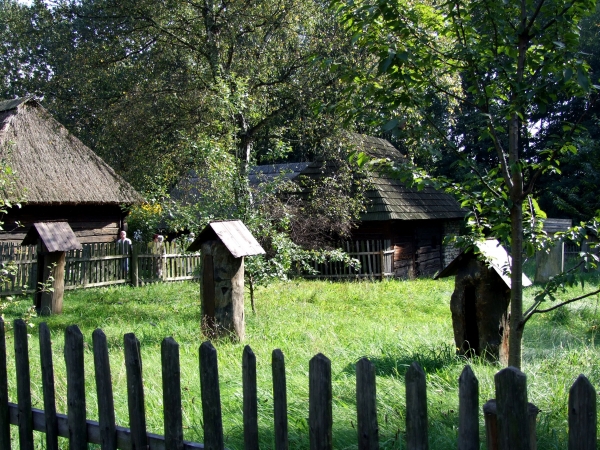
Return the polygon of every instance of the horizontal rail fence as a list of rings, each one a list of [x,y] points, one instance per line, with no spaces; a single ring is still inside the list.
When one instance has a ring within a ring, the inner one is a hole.
[[[199,269],[201,261],[201,257],[199,253],[184,253],[176,242],[167,242],[157,251],[148,246],[133,246],[132,267],[132,284],[139,285],[160,281],[178,281],[200,279]]]
[[[394,251],[390,240],[359,240],[357,241],[345,241],[338,244],[337,247],[344,251],[352,258],[357,259],[360,263],[360,268],[353,268],[342,262],[330,261],[323,263],[314,263],[313,268],[318,272],[316,275],[310,274],[302,275],[306,278],[316,278],[339,279],[348,278],[352,279],[363,278],[382,278],[394,276],[393,269],[393,259]]]
[[[594,249],[590,248],[590,243],[593,241],[584,240],[578,243],[568,240],[564,243],[564,264],[565,270],[569,270],[580,262],[580,252],[591,252],[597,255],[600,255],[600,249],[598,248]]]
[[[44,410],[32,408],[31,383],[27,324],[20,319],[13,322],[17,391],[17,404],[9,402],[6,345],[4,321],[0,318],[0,449],[11,449],[10,424],[18,427],[19,448],[25,450],[34,449],[34,430],[45,433],[46,449],[58,450],[58,437],[68,437],[70,450],[87,449],[87,443],[101,444],[102,450],[127,449],[171,450],[224,449],[224,440],[218,372],[217,352],[210,342],[204,342],[199,349],[203,444],[184,441],[183,436],[179,346],[173,338],[165,338],[161,344],[163,400],[164,435],[147,433],[140,343],[132,332],[124,335],[124,345],[129,421],[128,428],[116,425],[107,338],[100,328],[93,332],[93,353],[99,422],[86,419],[84,353],[84,337],[77,326],[66,327],[64,352],[67,387],[67,413],[56,412],[55,378],[50,333],[46,323],[41,323],[39,330],[42,387]],[[483,406],[488,448],[535,450],[535,418],[538,409],[527,403],[526,375],[514,368],[510,367],[495,374],[496,398]],[[311,450],[331,450],[333,446],[332,382],[331,361],[322,354],[318,354],[309,361],[308,438]],[[569,450],[596,450],[596,390],[581,374],[571,388],[568,402]],[[356,428],[358,449],[379,449],[375,365],[365,357],[356,364]],[[406,401],[405,427],[406,449],[428,449],[428,428],[426,374],[417,363],[412,363],[405,375]],[[479,419],[480,415],[478,381],[470,367],[466,365],[458,381],[458,449],[480,449]],[[242,356],[242,404],[244,449],[258,449],[259,442],[256,358],[250,347],[245,346]],[[277,349],[272,352],[273,418],[275,449],[288,449],[288,419],[285,364],[283,353]]]
[[[112,243],[82,244],[83,249],[70,251],[66,253],[65,276],[65,289],[85,288],[130,283],[137,285],[160,281],[178,281],[199,279],[200,254],[185,253],[175,242],[166,244],[157,252],[152,252],[148,246],[135,244],[131,247]],[[22,246],[12,243],[1,243],[0,248],[0,260],[3,264],[14,266],[13,270],[0,290],[0,296],[13,295],[34,292],[36,288],[37,260],[36,246]]]

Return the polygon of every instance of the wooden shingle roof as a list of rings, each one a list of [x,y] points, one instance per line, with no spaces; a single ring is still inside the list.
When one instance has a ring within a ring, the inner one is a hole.
[[[215,221],[208,224],[194,241],[187,249],[189,251],[196,251],[200,250],[203,243],[207,241],[216,239],[220,240],[235,258],[254,255],[265,254],[264,250],[245,225],[239,220],[230,220],[226,221]]]
[[[59,221],[55,222],[37,222],[32,225],[25,237],[21,245],[36,245],[40,239],[49,252],[76,250],[81,250],[82,246],[69,225],[67,221]]]
[[[460,207],[459,203],[451,196],[430,187],[421,190],[407,187],[398,180],[375,173],[368,173],[368,179],[370,187],[365,194],[368,200],[366,211],[361,216],[361,221],[408,220],[449,219],[462,219],[466,213]],[[372,158],[383,159],[388,159],[392,161],[401,161],[406,158],[387,140],[358,134],[349,134],[351,144],[356,152],[363,152]],[[318,161],[310,164],[301,174],[310,178],[317,178],[336,171],[334,163]]]

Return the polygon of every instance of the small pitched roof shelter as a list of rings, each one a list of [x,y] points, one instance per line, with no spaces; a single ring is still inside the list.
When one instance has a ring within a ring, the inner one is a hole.
[[[37,222],[32,225],[25,237],[21,245],[36,245],[40,239],[49,252],[53,252],[74,250],[78,250],[82,249],[82,245],[78,240],[70,226],[66,221],[59,222]]]
[[[511,257],[497,239],[486,239],[488,240],[476,242],[477,251],[488,264],[500,277],[509,288],[511,287],[511,281],[509,271],[511,261]],[[466,260],[475,256],[471,251],[464,251],[438,274],[433,278],[436,279],[456,275],[461,265],[465,264]],[[522,278],[523,286],[531,286],[533,282],[523,273]]]
[[[34,98],[28,97],[0,102],[0,156],[6,158],[9,165],[18,175],[15,179],[16,192],[25,194],[25,204],[77,205],[86,204],[132,204],[141,202],[142,198],[132,187],[98,156],[51,116]]]
[[[239,220],[231,220],[229,221],[217,221],[209,223],[189,247],[187,251],[198,251],[204,242],[211,240],[217,239],[221,241],[233,256],[235,258],[254,255],[265,254],[264,250],[243,223]]]

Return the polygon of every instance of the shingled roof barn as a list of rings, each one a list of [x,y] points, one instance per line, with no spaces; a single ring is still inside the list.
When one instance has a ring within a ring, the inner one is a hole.
[[[3,216],[4,230],[0,234],[0,241],[21,242],[33,222],[59,220],[67,220],[81,243],[114,241],[126,215],[120,206],[134,204],[142,201],[141,196],[95,153],[70,133],[45,110],[34,98],[24,98],[0,102],[0,155],[16,173],[14,193],[8,195],[12,201],[18,196],[24,197],[22,208],[13,207]]]
[[[367,209],[353,234],[353,240],[390,240],[394,250],[393,270],[397,277],[410,277],[422,275],[432,275],[453,260],[460,252],[453,247],[441,245],[445,235],[454,235],[458,233],[465,213],[457,202],[449,195],[429,187],[419,190],[407,187],[397,180],[373,173],[368,174],[370,187],[366,194],[368,200]],[[388,140],[357,134],[349,134],[350,143],[356,152],[363,152],[373,158],[386,158],[394,161],[403,160],[403,156]],[[331,172],[334,168],[327,163],[318,161],[312,163],[301,172],[301,176],[316,178]]]

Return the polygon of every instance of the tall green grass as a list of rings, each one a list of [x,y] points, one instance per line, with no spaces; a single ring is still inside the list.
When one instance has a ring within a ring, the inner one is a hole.
[[[493,376],[501,367],[478,359],[467,360],[455,354],[449,303],[453,287],[453,280],[436,281],[424,279],[412,281],[334,283],[322,281],[296,281],[274,284],[256,292],[257,315],[246,309],[246,339],[242,344],[223,339],[213,342],[218,352],[226,447],[233,449],[243,449],[241,358],[244,345],[250,345],[257,357],[260,448],[273,448],[272,390],[270,361],[272,349],[280,348],[285,354],[291,448],[308,448],[308,368],[310,358],[320,352],[331,358],[333,379],[334,449],[356,449],[355,364],[364,355],[376,364],[381,448],[404,449],[405,409],[404,374],[411,362],[417,360],[427,373],[430,448],[436,449],[456,448],[458,416],[457,392],[458,378],[465,364],[469,363],[480,380],[480,404],[495,396]],[[63,315],[32,319],[30,346],[34,407],[42,408],[41,384],[37,325],[45,320],[51,328],[57,389],[57,409],[66,413],[66,391],[63,354],[64,328],[77,323],[86,338],[87,418],[97,419],[91,335],[96,327],[102,328],[108,338],[113,381],[117,424],[128,427],[125,372],[123,361],[123,334],[133,331],[141,343],[148,431],[163,434],[160,344],[164,337],[171,336],[180,344],[182,376],[184,439],[203,442],[198,361],[198,347],[205,339],[200,332],[199,289],[197,284],[155,284],[141,288],[119,287],[66,292]],[[595,297],[532,320],[526,326],[524,348],[524,370],[528,377],[529,399],[541,409],[538,427],[539,449],[566,448],[568,389],[579,373],[584,373],[595,386],[600,386],[598,332],[600,328],[599,299]],[[33,300],[29,297],[17,301],[6,310],[5,317],[8,323],[24,313]],[[11,331],[8,342],[11,401],[17,401]],[[37,439],[43,449],[42,436]],[[484,436],[483,419],[480,434]]]

